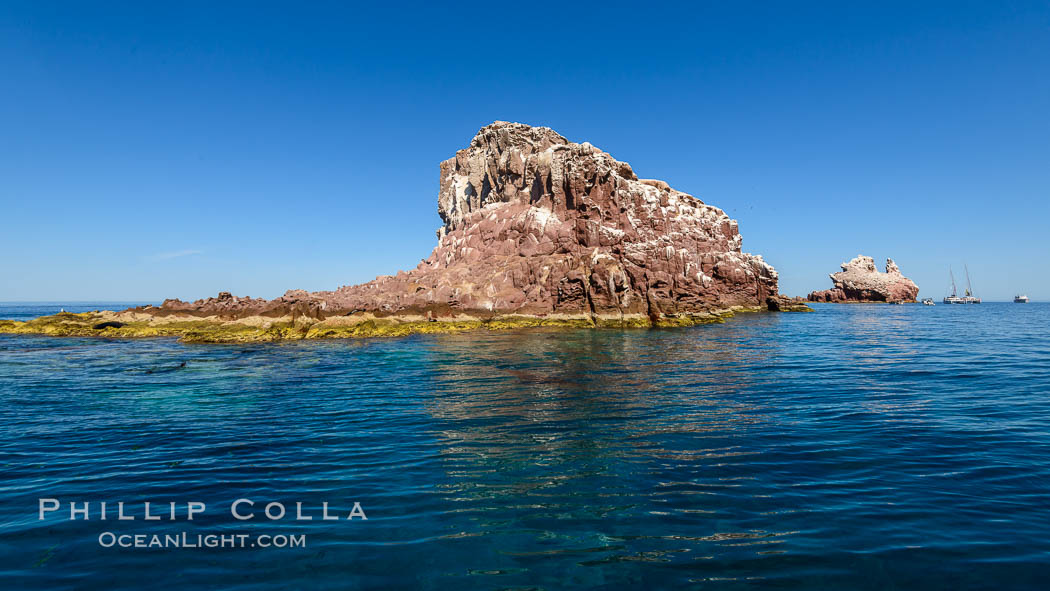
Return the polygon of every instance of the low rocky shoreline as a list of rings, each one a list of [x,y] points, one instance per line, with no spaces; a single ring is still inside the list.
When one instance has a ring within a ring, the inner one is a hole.
[[[173,337],[187,343],[242,343],[292,340],[406,336],[413,334],[433,334],[488,330],[552,328],[578,328],[638,329],[694,326],[724,322],[740,313],[801,312],[812,310],[798,299],[770,298],[765,306],[741,306],[701,313],[690,313],[653,319],[643,315],[583,315],[555,314],[544,316],[459,314],[448,318],[432,319],[417,315],[378,316],[368,313],[317,319],[306,316],[288,316],[272,317],[252,316],[241,318],[199,317],[181,314],[158,316],[146,313],[139,309],[74,313],[63,312],[26,321],[0,320],[0,333],[79,337],[128,338]]]

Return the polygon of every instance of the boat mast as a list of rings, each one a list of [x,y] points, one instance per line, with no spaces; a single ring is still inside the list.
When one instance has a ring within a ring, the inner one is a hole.
[[[968,272],[968,266],[964,263],[964,269],[967,281],[967,285],[966,296],[971,296],[973,295],[971,286],[970,279]]]
[[[956,285],[954,279],[954,275],[952,270],[951,265],[949,270],[950,274],[952,289],[951,296],[956,298],[957,294]]]

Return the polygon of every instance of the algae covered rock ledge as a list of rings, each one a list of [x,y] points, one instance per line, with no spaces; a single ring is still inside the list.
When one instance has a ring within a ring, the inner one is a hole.
[[[704,313],[664,316],[654,323],[645,316],[624,317],[558,316],[543,317],[514,315],[480,318],[463,315],[439,320],[413,316],[376,317],[370,313],[319,320],[303,316],[270,318],[254,317],[226,320],[217,317],[171,316],[154,316],[134,310],[62,313],[26,321],[0,320],[0,333],[60,336],[117,338],[178,337],[182,342],[201,343],[233,343],[266,342],[291,340],[405,336],[413,334],[434,334],[489,330],[560,328],[661,328],[695,326],[722,322],[738,313],[765,311],[760,307],[738,307]]]

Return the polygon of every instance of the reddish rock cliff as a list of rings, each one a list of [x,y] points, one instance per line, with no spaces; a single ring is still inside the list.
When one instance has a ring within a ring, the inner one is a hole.
[[[832,289],[812,292],[808,297],[809,301],[818,302],[848,303],[861,302],[888,302],[893,301],[914,302],[919,292],[918,286],[911,280],[903,276],[892,259],[886,259],[886,273],[879,272],[872,258],[859,255],[850,261],[841,265],[842,271],[829,275],[835,285]]]
[[[146,312],[156,315],[183,314],[230,317],[294,315],[321,318],[368,311],[380,315],[417,314],[441,318],[458,313],[485,314],[640,316],[651,319],[739,306],[760,306],[777,293],[777,273],[759,257],[743,253],[737,223],[720,210],[659,181],[639,179],[629,165],[586,143],[572,143],[551,129],[498,121],[481,129],[468,146],[441,164],[438,211],[444,224],[437,232],[438,246],[415,269],[327,292],[291,291],[272,301],[235,297],[227,293],[191,304],[172,299]]]

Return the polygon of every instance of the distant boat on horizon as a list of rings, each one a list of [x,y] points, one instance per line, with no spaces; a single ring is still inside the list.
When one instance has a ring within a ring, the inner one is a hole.
[[[1029,299],[1027,295],[1016,295],[1014,298],[1014,303],[1029,303]]]
[[[935,304],[934,300],[931,298],[925,298],[922,300],[922,304],[928,306],[934,306]]]
[[[968,272],[968,267],[964,265],[966,275],[967,285],[964,296],[959,296],[951,267],[949,269],[951,281],[951,294],[943,299],[943,303],[948,304],[981,304],[981,298],[974,296],[972,290],[970,279]]]

